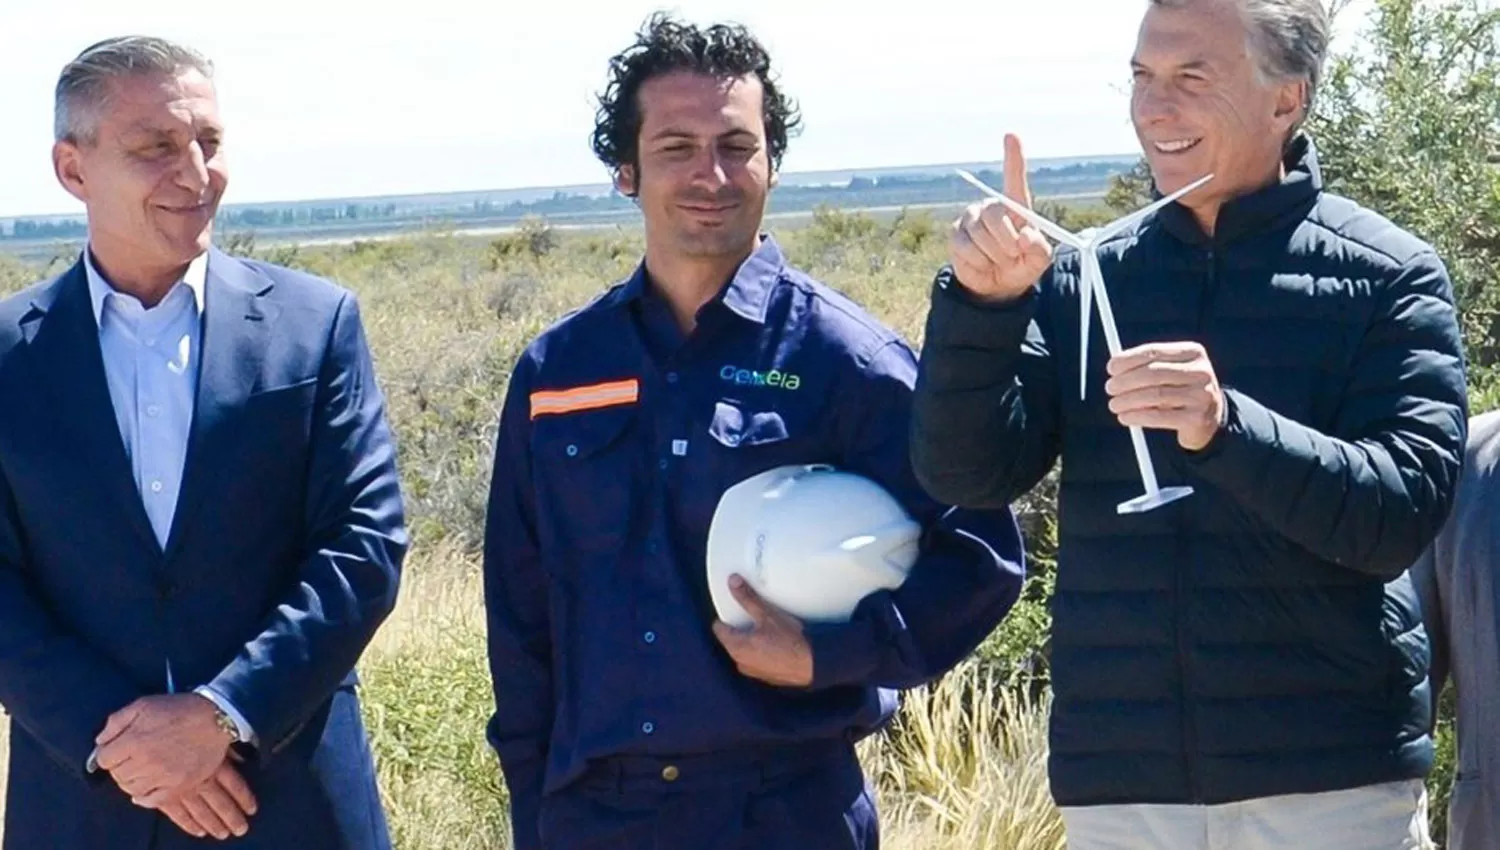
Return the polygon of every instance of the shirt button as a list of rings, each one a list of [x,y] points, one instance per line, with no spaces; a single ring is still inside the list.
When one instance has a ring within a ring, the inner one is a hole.
[[[654,541],[649,541],[646,546],[646,550],[648,554],[655,554],[658,550],[658,544]]]
[[[666,374],[666,379],[670,384],[674,384],[678,382],[678,373],[674,372],[670,372]]]
[[[673,782],[679,778],[680,774],[679,768],[674,765],[667,765],[662,769],[661,776],[664,781]]]
[[[161,409],[156,405],[150,405],[146,408],[146,412],[149,417],[155,417],[159,415]]]
[[[652,631],[647,631],[643,636],[644,641],[648,644],[654,644],[656,640],[656,634]]]
[[[578,453],[578,447],[574,444],[570,444],[565,448],[566,454],[570,457],[575,457]]]
[[[659,461],[658,465],[660,470],[664,471],[669,468],[669,461],[664,458]]]
[[[655,727],[653,723],[648,721],[642,724],[641,728],[643,733],[647,735],[651,735],[655,732]]]
[[[150,490],[154,493],[160,493],[164,487],[160,480],[155,480],[150,483]]]

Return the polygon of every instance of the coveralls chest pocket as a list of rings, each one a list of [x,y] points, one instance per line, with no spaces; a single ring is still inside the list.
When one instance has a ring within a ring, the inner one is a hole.
[[[548,564],[571,564],[577,561],[570,553],[616,554],[622,549],[642,497],[634,491],[634,484],[643,480],[644,459],[632,436],[638,427],[635,407],[619,407],[541,416],[532,422],[532,456],[534,485],[537,496],[537,533]]]
[[[791,414],[764,406],[721,400],[716,403],[708,428],[711,476],[705,483],[716,489],[706,501],[711,509],[725,490],[746,479],[777,466],[831,461],[819,448],[805,424]]]

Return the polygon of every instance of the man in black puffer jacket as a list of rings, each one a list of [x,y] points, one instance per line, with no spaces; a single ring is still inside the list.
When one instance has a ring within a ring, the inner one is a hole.
[[[1050,778],[1074,850],[1109,848],[1427,848],[1423,778],[1430,768],[1428,642],[1407,567],[1433,538],[1449,513],[1466,433],[1464,357],[1447,272],[1429,245],[1347,199],[1325,192],[1313,144],[1300,130],[1326,49],[1328,24],[1319,0],[1152,0],[1134,56],[1133,119],[1159,192],[1174,192],[1209,172],[1214,180],[1102,246],[1098,253],[1125,351],[1110,359],[1097,319],[1089,349],[1086,398],[1079,399],[1079,253],[1053,249],[1025,220],[990,201],[972,206],[957,223],[949,257],[934,286],[914,410],[912,452],[920,481],[940,501],[977,508],[1003,505],[1034,487],[1061,456],[1060,550],[1053,610]],[[1121,514],[1116,507],[1143,492],[1126,425],[1143,426],[1162,486],[1190,486],[1193,494],[1145,513]],[[1006,194],[1029,205],[1019,141],[1007,138]]]

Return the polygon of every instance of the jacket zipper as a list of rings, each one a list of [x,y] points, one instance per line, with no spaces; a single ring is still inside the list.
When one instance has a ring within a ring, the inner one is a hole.
[[[1200,302],[1196,326],[1196,332],[1201,338],[1215,298],[1218,282],[1216,271],[1216,252],[1211,246],[1207,252],[1207,280],[1203,298]]]
[[[1188,785],[1192,802],[1201,804],[1204,799],[1198,776],[1197,732],[1193,706],[1191,702],[1191,644],[1186,633],[1190,618],[1186,606],[1189,596],[1186,584],[1193,554],[1184,523],[1179,529],[1179,555],[1175,578],[1178,619],[1177,637],[1183,720],[1183,739]],[[1212,245],[1207,252],[1207,273],[1206,282],[1199,306],[1194,336],[1201,340],[1216,297],[1218,278],[1216,271],[1216,253]]]

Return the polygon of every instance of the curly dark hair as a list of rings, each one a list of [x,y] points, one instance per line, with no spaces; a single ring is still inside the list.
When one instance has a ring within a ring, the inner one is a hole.
[[[761,43],[742,25],[724,22],[701,29],[658,11],[647,21],[630,47],[611,58],[609,83],[600,97],[591,144],[596,156],[614,173],[623,165],[638,166],[638,140],[643,117],[637,95],[645,81],[673,71],[685,70],[717,76],[737,77],[753,74],[762,82],[764,125],[772,166],[778,170],[790,136],[800,127],[801,118],[794,103],[781,92],[771,75],[769,55]]]

